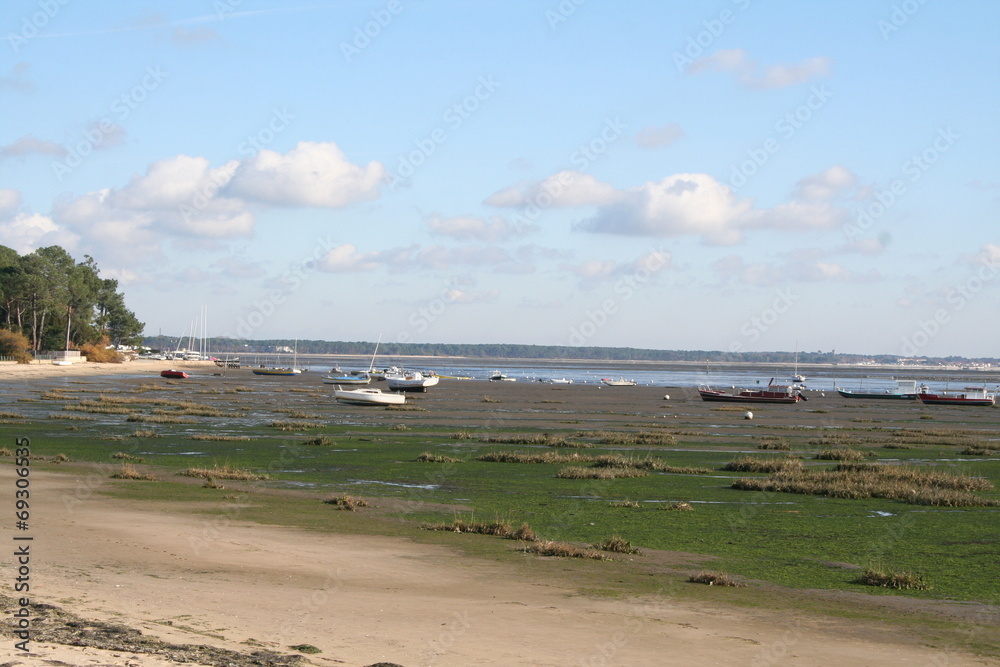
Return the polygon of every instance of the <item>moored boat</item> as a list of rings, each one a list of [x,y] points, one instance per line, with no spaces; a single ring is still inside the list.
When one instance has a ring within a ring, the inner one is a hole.
[[[388,392],[383,392],[379,389],[373,388],[341,389],[338,387],[334,393],[335,399],[339,402],[357,405],[396,405],[405,403],[406,398],[404,394]]]
[[[415,371],[413,372],[404,372],[396,374],[386,374],[386,379],[387,385],[390,390],[404,391],[417,391],[424,392],[428,388],[437,385],[440,380],[438,376],[434,375],[428,375]]]
[[[855,391],[837,388],[838,395],[847,398],[878,399],[916,400],[919,393],[927,392],[927,386],[923,383],[918,388],[916,380],[896,380],[896,390],[886,389],[880,392],[868,391]]]
[[[165,378],[182,379],[190,377],[186,372],[179,370],[173,369],[161,370],[160,376]]]
[[[331,374],[323,377],[322,381],[327,384],[364,385],[371,383],[371,377],[367,371],[355,371],[345,372],[337,368],[331,369]]]
[[[750,403],[766,403],[789,404],[807,400],[798,388],[785,385],[777,385],[769,383],[766,389],[739,389],[733,388],[729,392],[702,385],[698,390],[701,397],[704,401]]]
[[[926,405],[948,405],[989,407],[994,405],[996,401],[996,393],[987,391],[985,386],[980,387],[966,387],[963,392],[951,392],[947,391],[937,394],[924,392],[918,394],[919,400]]]
[[[285,367],[283,368],[267,367],[251,368],[253,374],[257,375],[276,376],[292,376],[301,374],[302,370],[301,369]]]
[[[601,382],[609,386],[634,386],[637,384],[635,380],[629,380],[622,378],[617,379],[606,378],[602,378]]]

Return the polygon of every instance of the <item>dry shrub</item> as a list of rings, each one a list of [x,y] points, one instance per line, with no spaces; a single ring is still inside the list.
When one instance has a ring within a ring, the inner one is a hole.
[[[639,503],[628,499],[623,499],[625,500],[613,501],[608,504],[612,507],[620,507],[636,509],[641,507]]]
[[[569,466],[560,470],[556,476],[565,479],[602,479],[600,480],[623,478],[634,478],[647,476],[649,474],[647,470],[635,468],[602,468],[573,466]]]
[[[598,550],[586,548],[582,548],[565,542],[545,541],[537,541],[526,546],[521,550],[527,553],[532,553],[543,556],[584,558],[598,560],[608,560],[608,558]]]
[[[276,428],[282,431],[296,431],[322,427],[324,425],[318,423],[275,420],[267,424],[271,427]]]
[[[426,530],[443,531],[480,534],[500,537],[507,539],[534,542],[538,539],[532,528],[527,523],[523,523],[517,528],[512,528],[508,521],[496,520],[492,522],[479,522],[472,520],[455,519],[452,523],[428,524],[423,524],[422,528]]]
[[[865,585],[903,590],[927,590],[931,588],[920,576],[907,571],[896,572],[879,567],[868,567],[855,582]]]
[[[483,396],[481,400],[481,402],[486,403],[500,403],[501,401],[488,396]]]
[[[128,460],[140,462],[144,459],[140,458],[128,453],[119,451],[112,454],[111,458],[115,459],[124,460]]]
[[[246,481],[260,481],[270,479],[269,475],[254,473],[248,470],[233,468],[227,465],[221,466],[215,465],[212,469],[190,468],[179,473],[184,476],[197,477],[208,479],[213,478]]]
[[[95,421],[96,418],[83,415],[71,414],[67,414],[53,413],[48,415],[48,419],[74,420],[81,421]]]
[[[562,444],[566,441],[560,437],[553,436],[547,433],[541,434],[522,434],[506,435],[484,436],[479,440],[484,443],[499,444],[513,444],[536,445],[559,446],[567,446]]]
[[[632,432],[583,431],[575,433],[574,437],[579,438],[596,439],[599,444],[612,445],[676,445],[676,439],[671,433]]]
[[[730,574],[714,571],[703,571],[688,578],[688,582],[705,584],[711,586],[743,587],[745,585],[734,579]]]
[[[722,466],[720,470],[746,472],[762,472],[766,473],[783,472],[790,472],[802,469],[802,464],[800,460],[794,459],[778,459],[770,458],[766,459],[749,456],[742,456],[727,463]]]
[[[107,347],[109,340],[106,338],[100,342],[95,344],[85,344],[80,347],[81,355],[85,357],[89,363],[123,363],[125,359],[124,355],[116,350]]]
[[[173,424],[190,424],[197,423],[192,420],[174,416],[164,415],[155,415],[131,414],[126,420],[127,422],[142,423],[153,423],[162,424],[166,423]]]
[[[992,491],[994,487],[988,480],[931,471],[924,471],[902,466],[891,466],[875,464],[841,464],[833,471],[788,472],[776,473],[766,478],[740,479],[733,483],[732,488],[743,490],[785,492],[853,499],[868,498],[881,498],[923,505],[955,507],[985,507],[1000,506],[1000,500],[975,496],[973,491]]]
[[[388,411],[427,411],[426,408],[408,403],[404,404],[391,404],[386,406],[385,409]]]
[[[355,511],[359,507],[368,507],[368,503],[364,499],[344,494],[346,495],[336,496],[323,500],[324,503],[332,505],[340,509],[348,511]]]
[[[418,462],[443,463],[455,463],[462,462],[462,459],[441,455],[435,454],[428,452],[424,452],[418,456],[416,460]]]
[[[497,452],[489,452],[476,457],[478,461],[502,463],[535,463],[542,464],[575,463],[586,463],[594,461],[593,457],[577,454],[563,454],[555,452],[533,453],[499,451]]]
[[[988,448],[982,447],[970,446],[965,448],[960,452],[962,455],[981,456],[992,456],[995,452]]]
[[[7,356],[12,357],[18,364],[27,364],[32,361],[32,357],[29,351],[31,347],[31,341],[23,334],[5,329],[0,329],[0,356]]]
[[[467,431],[460,431],[453,434],[449,437],[452,439],[461,440],[466,440],[471,439],[474,437],[472,433]]]
[[[0,412],[0,419],[23,419],[25,416],[17,413],[7,412]]]
[[[155,475],[151,474],[145,474],[138,471],[132,463],[123,463],[121,469],[117,472],[111,474],[110,477],[116,479],[138,480],[149,481],[156,481]]]
[[[254,440],[249,436],[242,436],[211,434],[195,434],[190,436],[190,440],[203,441],[229,441],[246,442]]]
[[[138,429],[129,434],[129,437],[144,438],[156,438],[160,437],[159,434],[154,431],[150,430],[140,430]]]
[[[665,510],[676,511],[693,511],[693,507],[690,503],[681,501],[676,501],[664,505],[661,509]]]
[[[70,462],[71,458],[67,455],[63,453],[59,453],[48,460],[53,463],[59,463]]]
[[[594,545],[593,548],[605,551],[627,554],[640,554],[640,550],[632,546],[630,542],[619,536],[612,536],[612,537]]]
[[[791,446],[785,441],[766,441],[757,444],[756,448],[760,450],[785,451],[791,451]]]
[[[225,486],[219,483],[213,478],[209,477],[202,486],[202,488],[214,489],[221,490],[225,490]]]
[[[320,436],[307,440],[301,443],[301,444],[309,446],[329,446],[335,444],[326,436]]]

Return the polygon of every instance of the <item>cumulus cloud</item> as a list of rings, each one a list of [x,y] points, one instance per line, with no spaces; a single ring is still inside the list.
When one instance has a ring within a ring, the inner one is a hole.
[[[526,225],[516,225],[499,216],[492,216],[488,218],[483,218],[472,216],[457,216],[448,218],[435,214],[426,218],[425,222],[432,233],[453,238],[457,240],[466,241],[496,242],[503,241],[534,231],[537,227]]]
[[[382,262],[379,257],[378,253],[361,254],[353,244],[344,244],[329,250],[325,256],[318,262],[318,268],[324,271],[336,273],[349,273],[369,271],[379,267]]]
[[[61,156],[66,155],[67,151],[62,145],[49,141],[40,140],[31,135],[24,135],[11,143],[0,147],[0,161],[7,159],[19,157],[24,157],[34,154]]]
[[[635,135],[635,143],[639,146],[645,148],[656,148],[669,145],[673,143],[685,135],[680,125],[676,123],[668,123],[660,127],[646,126]]]
[[[629,262],[619,262],[607,260],[588,260],[574,264],[563,264],[560,268],[581,279],[584,285],[593,285],[597,283],[613,279],[619,279],[625,276],[633,276],[635,281],[643,282],[653,275],[670,267],[672,258],[670,253],[662,250],[653,250]]]
[[[0,215],[17,209],[20,204],[20,193],[17,189],[4,188],[0,188]]]
[[[624,235],[661,237],[687,235],[700,236],[711,244],[734,244],[742,239],[741,227],[752,209],[751,200],[738,198],[729,187],[704,174],[676,174],[655,182],[650,182],[618,192],[614,202],[600,208],[597,215],[578,224],[577,228],[586,231]]]
[[[751,89],[774,89],[800,84],[828,74],[830,69],[830,62],[828,58],[822,57],[807,58],[797,64],[782,64],[760,67],[756,60],[749,57],[746,51],[740,48],[716,52],[698,59],[690,64],[687,70],[691,75],[710,70],[732,72],[740,84]]]
[[[278,206],[306,206],[339,208],[353,203],[375,199],[379,196],[385,174],[384,166],[374,160],[363,166],[355,165],[348,161],[341,150],[333,142],[300,142],[286,154],[264,150],[242,163],[227,188],[230,195]]]
[[[35,213],[16,212],[12,215],[0,217],[0,237],[5,245],[23,255],[42,247],[53,245],[59,245],[69,250],[73,250],[77,246],[78,237],[60,226],[49,217]]]

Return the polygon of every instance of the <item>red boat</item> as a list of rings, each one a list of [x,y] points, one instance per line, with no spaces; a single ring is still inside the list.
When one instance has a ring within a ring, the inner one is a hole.
[[[172,369],[161,371],[160,376],[166,378],[172,378],[183,379],[189,377],[187,373],[183,371]]]
[[[948,405],[989,407],[995,405],[996,394],[990,392],[984,387],[966,387],[964,392],[944,392],[940,394],[919,393],[918,397],[922,403],[929,405]]]
[[[728,392],[705,386],[699,387],[699,394],[704,401],[751,403],[794,403],[807,400],[801,393],[799,389],[791,386],[769,384],[766,389],[744,389],[738,390],[734,389]]]

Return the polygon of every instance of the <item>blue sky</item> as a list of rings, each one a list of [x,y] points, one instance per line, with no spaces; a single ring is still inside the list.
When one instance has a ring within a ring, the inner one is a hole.
[[[52,243],[95,258],[105,277],[115,277],[150,334],[180,335],[207,305],[209,333],[237,337],[627,346],[667,349],[807,350],[924,355],[997,356],[1000,256],[997,110],[1000,106],[1000,5],[985,1],[804,3],[721,0],[712,3],[555,1],[277,3],[247,0],[86,3],[39,0],[4,3],[0,48],[0,243],[24,253]]]

